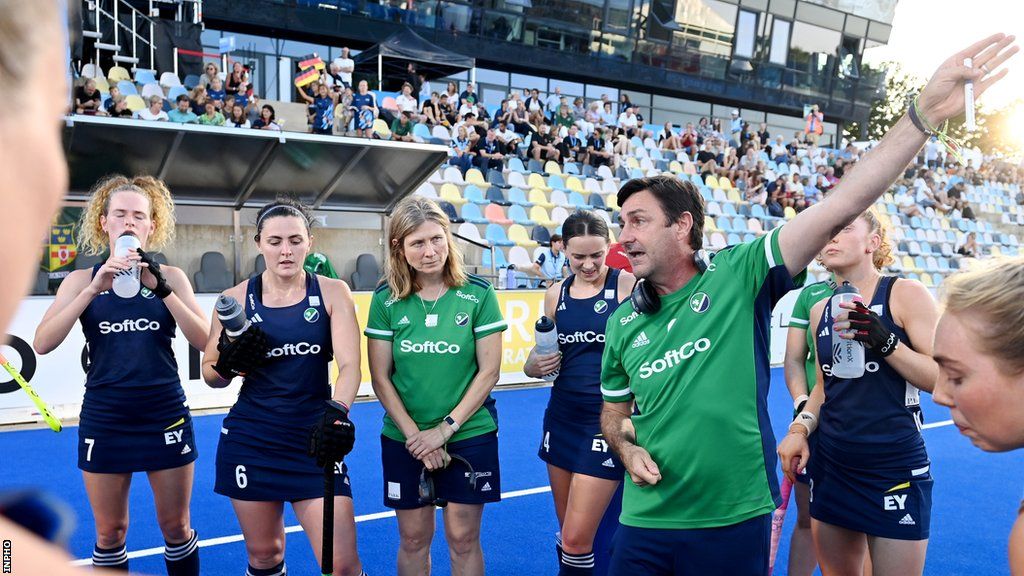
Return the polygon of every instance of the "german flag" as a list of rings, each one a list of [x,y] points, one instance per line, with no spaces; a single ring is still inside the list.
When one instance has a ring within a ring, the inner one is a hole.
[[[302,87],[317,82],[320,78],[320,72],[315,68],[311,68],[296,75],[294,82],[297,87]]]
[[[325,70],[325,64],[321,58],[315,53],[302,57],[299,62],[299,66],[301,70],[306,70],[310,68],[314,68],[318,70]]]

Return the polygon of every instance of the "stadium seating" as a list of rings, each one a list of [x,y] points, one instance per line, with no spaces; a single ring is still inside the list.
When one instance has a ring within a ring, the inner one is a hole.
[[[224,255],[218,252],[206,252],[201,256],[199,269],[194,275],[194,284],[197,293],[215,293],[224,291],[234,285],[234,278],[227,265]]]
[[[371,254],[365,253],[359,255],[356,260],[356,268],[351,277],[351,283],[354,290],[360,290],[371,291],[375,289],[380,279],[382,272],[380,267],[377,262],[376,257]]]

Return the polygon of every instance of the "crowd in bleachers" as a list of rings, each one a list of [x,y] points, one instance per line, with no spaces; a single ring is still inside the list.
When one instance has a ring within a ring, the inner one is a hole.
[[[346,53],[329,64],[319,80],[298,90],[309,106],[309,130],[315,133],[447,144],[450,159],[416,193],[438,199],[463,237],[494,246],[494,268],[530,269],[572,209],[594,210],[616,228],[616,192],[624,179],[666,173],[694,182],[708,204],[704,244],[713,250],[757,237],[825,197],[864,152],[852,143],[840,149],[816,145],[818,135],[809,130],[792,135],[771,134],[766,123],[753,127],[734,109],[729,119],[700,118],[698,123],[650,125],[624,92],[617,102],[605,95],[593,101],[563,96],[557,88],[546,96],[536,89],[513,91],[497,105],[486,107],[470,82],[462,90],[452,81],[439,93],[412,66],[399,94],[371,91],[365,79],[352,86],[352,62]],[[1024,170],[989,161],[979,167],[963,166],[935,142],[928,142],[917,160],[876,206],[899,244],[893,269],[934,286],[965,257],[1018,253],[1017,227],[1024,224]],[[244,66],[236,61],[227,75],[209,62],[202,76],[190,76],[182,82],[171,72],[159,76],[140,69],[132,80],[125,68],[113,67],[106,74],[91,64],[84,66],[74,98],[75,112],[209,125],[282,130],[272,105],[260,105]],[[491,250],[481,250],[478,264],[487,270],[492,266]],[[537,285],[522,276],[521,285]]]

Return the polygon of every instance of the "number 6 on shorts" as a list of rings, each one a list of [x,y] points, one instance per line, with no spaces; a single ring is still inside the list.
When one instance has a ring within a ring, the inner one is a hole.
[[[247,486],[247,478],[245,474],[246,470],[244,465],[238,465],[235,470],[235,474],[237,486],[241,489],[245,489]]]

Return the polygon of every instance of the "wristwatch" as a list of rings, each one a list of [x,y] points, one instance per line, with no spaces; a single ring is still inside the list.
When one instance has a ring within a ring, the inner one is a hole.
[[[460,426],[450,414],[442,420],[452,429],[453,433],[458,432]]]

